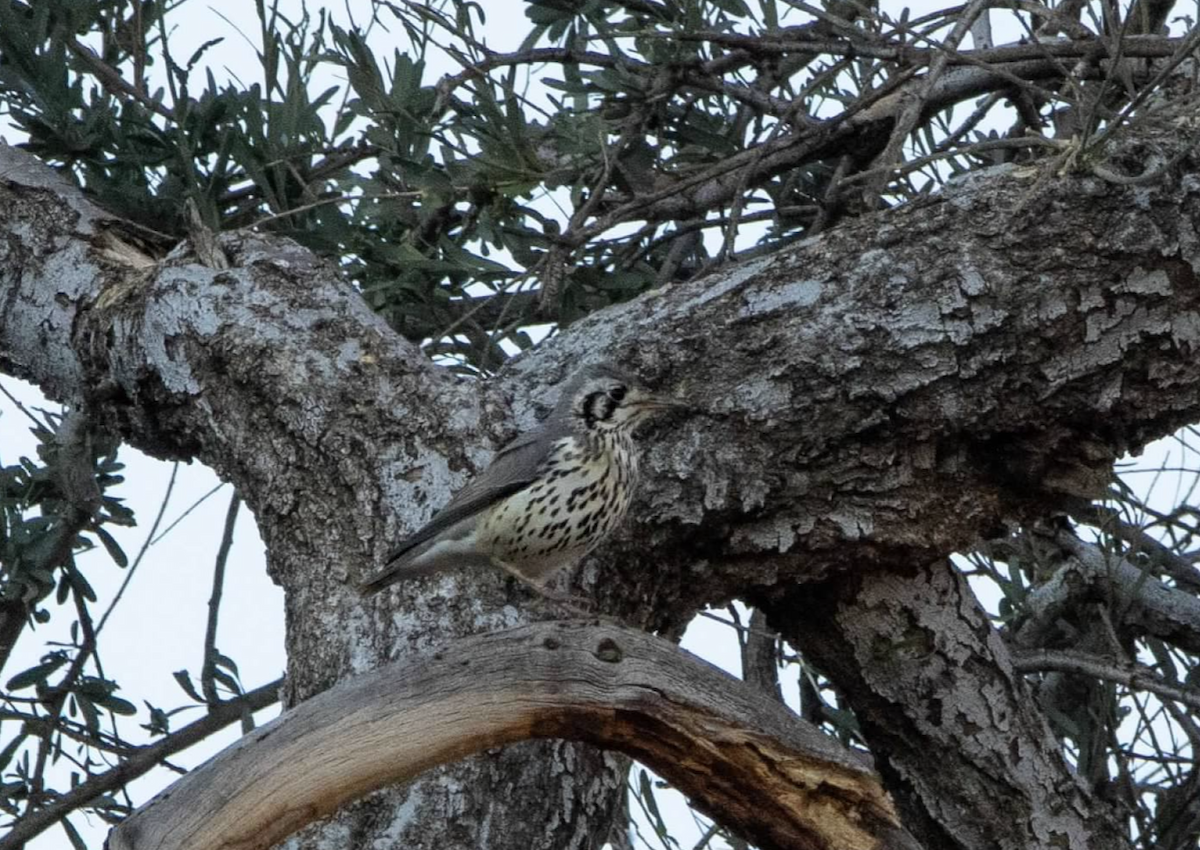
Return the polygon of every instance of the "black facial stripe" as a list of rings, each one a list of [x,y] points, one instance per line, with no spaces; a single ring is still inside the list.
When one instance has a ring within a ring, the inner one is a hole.
[[[585,424],[589,429],[599,421],[605,421],[611,418],[617,404],[606,392],[593,392],[585,398],[583,411]]]

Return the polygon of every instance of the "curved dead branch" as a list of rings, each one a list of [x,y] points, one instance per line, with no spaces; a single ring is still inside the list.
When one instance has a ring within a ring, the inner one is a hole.
[[[409,779],[434,766],[489,748],[529,738],[569,738],[621,750],[647,763],[715,817],[763,848],[862,850],[916,846],[902,829],[878,778],[861,757],[846,750],[772,700],[762,698],[740,682],[664,640],[617,626],[562,620],[468,638],[436,652],[383,667],[341,683],[254,732],[172,786],[115,829],[108,842],[110,850],[201,850],[265,848],[348,802],[385,785]]]

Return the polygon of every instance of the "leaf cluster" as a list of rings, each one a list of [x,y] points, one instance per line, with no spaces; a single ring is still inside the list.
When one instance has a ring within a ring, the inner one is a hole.
[[[136,714],[136,707],[118,694],[119,684],[105,675],[97,653],[92,608],[97,602],[96,593],[74,555],[100,547],[118,568],[128,567],[128,559],[107,526],[133,526],[135,516],[112,491],[124,481],[115,442],[91,431],[82,419],[43,412],[30,429],[37,441],[37,458],[20,457],[15,464],[0,466],[0,667],[5,677],[0,697],[0,719],[6,720],[0,740],[0,809],[13,816],[54,796],[50,768],[64,758],[80,777],[103,765],[100,754],[120,746],[120,741],[102,728],[104,717]],[[14,644],[27,627],[52,621],[51,599],[56,607],[70,606],[68,642],[53,644],[34,665],[15,672],[9,670]],[[98,795],[89,808],[108,820],[121,816],[129,807],[110,795]]]

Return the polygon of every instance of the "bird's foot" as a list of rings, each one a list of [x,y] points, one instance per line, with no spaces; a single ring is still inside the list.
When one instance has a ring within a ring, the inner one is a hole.
[[[561,592],[553,589],[532,579],[510,565],[499,561],[499,566],[525,586],[529,587],[538,597],[537,601],[549,607],[557,613],[588,619],[600,619],[620,625],[619,621],[607,615],[597,612],[595,601],[585,597]]]
[[[591,618],[599,616],[595,609],[594,601],[583,597],[559,592],[535,585],[531,585],[539,596],[540,600],[555,608],[560,609],[574,616],[586,618]]]

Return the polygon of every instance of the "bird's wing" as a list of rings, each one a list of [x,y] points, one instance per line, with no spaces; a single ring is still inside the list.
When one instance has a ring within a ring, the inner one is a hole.
[[[557,440],[569,433],[566,427],[547,422],[547,426],[517,438],[498,453],[485,471],[469,482],[423,527],[399,543],[387,556],[384,570],[363,584],[365,590],[376,590],[389,583],[401,570],[390,566],[409,552],[460,522],[480,512],[532,483],[551,446]]]

